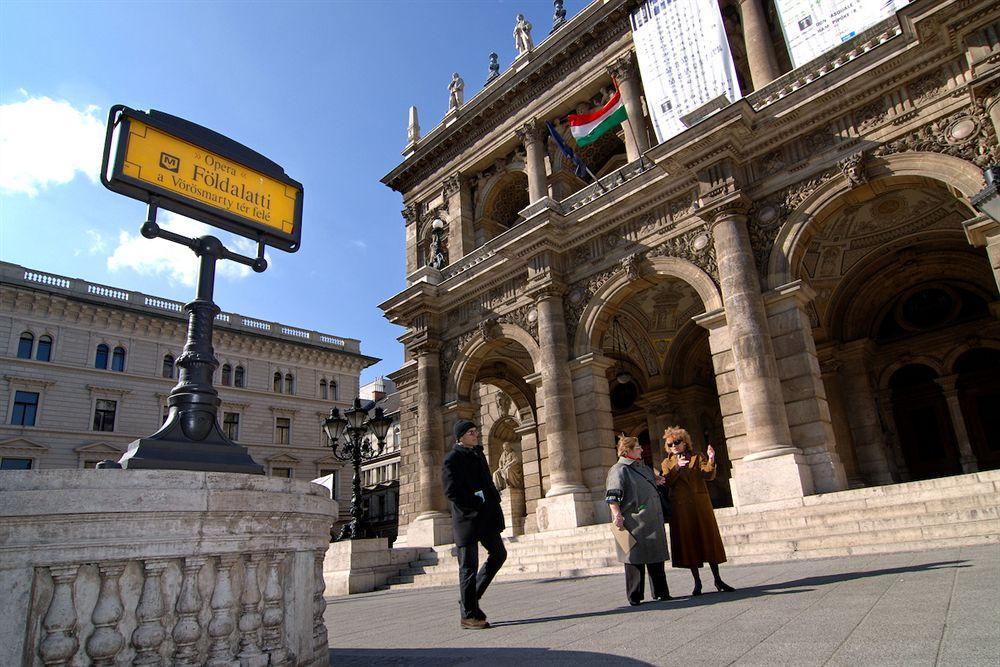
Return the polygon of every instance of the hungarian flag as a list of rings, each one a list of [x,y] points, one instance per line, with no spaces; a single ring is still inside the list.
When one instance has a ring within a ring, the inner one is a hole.
[[[583,147],[592,143],[609,130],[615,128],[628,118],[618,87],[615,82],[615,93],[603,107],[588,114],[572,114],[568,116],[568,120],[572,134],[579,147]]]

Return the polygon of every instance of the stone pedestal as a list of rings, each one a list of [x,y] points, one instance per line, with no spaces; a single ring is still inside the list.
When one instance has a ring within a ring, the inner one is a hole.
[[[506,527],[502,534],[505,538],[524,534],[524,527],[526,512],[525,493],[524,489],[520,489],[508,487],[501,492],[501,506],[504,515]]]
[[[373,591],[386,585],[389,579],[399,575],[410,563],[418,558],[423,549],[415,548],[390,548],[387,538],[376,538],[372,539],[358,539],[332,543],[327,550],[323,564],[323,576],[326,586],[325,595],[330,596],[346,595]]]
[[[428,547],[453,543],[454,541],[450,515],[442,512],[430,512],[419,515],[407,526],[406,539],[406,545],[412,547]]]
[[[591,493],[568,493],[539,499],[536,511],[536,518],[539,532],[579,527],[595,524],[595,512]]]
[[[733,462],[734,472],[731,488],[735,505],[741,508],[745,506],[799,498],[813,493],[811,469],[802,453],[786,453],[764,458],[757,458],[752,454]]]

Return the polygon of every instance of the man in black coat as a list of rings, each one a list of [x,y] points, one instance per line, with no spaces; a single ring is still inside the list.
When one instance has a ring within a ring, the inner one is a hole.
[[[500,495],[493,483],[491,473],[482,448],[478,443],[479,435],[478,428],[471,421],[459,420],[454,426],[455,446],[444,458],[443,471],[444,493],[451,503],[451,515],[459,568],[461,628],[484,629],[490,627],[478,602],[505,560],[507,554],[500,533],[506,528],[500,502]],[[488,552],[488,558],[478,572],[478,546],[480,542]]]

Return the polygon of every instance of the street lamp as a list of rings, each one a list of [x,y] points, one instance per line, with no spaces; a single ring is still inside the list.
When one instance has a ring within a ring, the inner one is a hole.
[[[337,539],[342,540],[368,537],[362,513],[362,499],[360,466],[363,458],[370,458],[381,454],[385,444],[385,438],[393,420],[384,415],[381,407],[375,407],[373,417],[368,417],[368,409],[363,408],[360,398],[355,398],[352,408],[346,410],[342,418],[337,407],[331,410],[330,415],[324,422],[324,429],[329,438],[334,457],[341,461],[351,462],[353,469],[351,508],[351,521],[345,525]],[[370,431],[375,436],[376,444],[372,444],[371,439],[363,437]]]

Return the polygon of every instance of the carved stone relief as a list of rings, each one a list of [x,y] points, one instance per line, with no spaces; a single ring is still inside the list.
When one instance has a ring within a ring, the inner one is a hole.
[[[668,256],[677,257],[689,261],[704,271],[718,284],[718,270],[714,245],[711,240],[711,234],[707,224],[666,240],[647,252],[648,257]]]
[[[885,144],[875,149],[873,155],[879,157],[911,151],[923,151],[940,153],[967,160],[982,168],[996,163],[999,158],[996,133],[980,102],[979,103],[923,126],[905,136]]]

